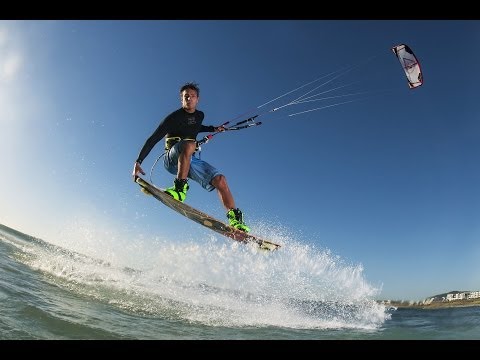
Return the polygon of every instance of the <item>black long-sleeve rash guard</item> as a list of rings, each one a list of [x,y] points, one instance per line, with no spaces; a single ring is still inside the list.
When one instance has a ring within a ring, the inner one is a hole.
[[[152,135],[147,140],[141,150],[136,161],[141,164],[156,144],[166,136],[169,137],[176,137],[192,139],[196,139],[197,134],[200,132],[214,132],[216,127],[202,125],[204,114],[202,111],[197,110],[193,113],[189,113],[182,108],[180,108],[167,116],[159,125]]]

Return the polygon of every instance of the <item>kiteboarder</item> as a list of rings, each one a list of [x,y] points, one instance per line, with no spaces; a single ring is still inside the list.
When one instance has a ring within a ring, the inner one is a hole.
[[[145,142],[135,162],[132,174],[135,181],[139,173],[146,175],[141,166],[144,160],[156,144],[165,137],[165,146],[164,167],[171,173],[176,175],[173,186],[164,191],[178,201],[184,202],[189,189],[188,178],[195,181],[208,191],[217,190],[220,199],[227,211],[227,216],[230,225],[245,232],[249,232],[250,228],[245,224],[242,211],[236,205],[225,176],[218,170],[207,162],[196,157],[195,152],[199,149],[196,139],[198,132],[221,132],[226,130],[223,126],[209,126],[203,125],[204,113],[196,108],[200,97],[198,84],[190,82],[183,85],[180,89],[180,98],[182,107],[166,116],[153,133]]]

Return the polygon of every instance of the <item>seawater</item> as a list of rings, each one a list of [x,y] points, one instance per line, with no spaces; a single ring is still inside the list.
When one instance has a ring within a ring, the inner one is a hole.
[[[300,244],[290,243],[277,252],[267,253],[222,238],[209,235],[182,243],[156,239],[131,240],[128,244],[107,244],[94,236],[88,241],[80,242],[67,236],[58,244],[37,238],[0,224],[0,339],[5,340],[476,340],[480,338],[480,307],[437,309],[395,309],[379,304],[373,299],[379,290],[365,281],[361,267],[346,264],[326,251]],[[285,243],[286,239],[279,236],[273,240]]]

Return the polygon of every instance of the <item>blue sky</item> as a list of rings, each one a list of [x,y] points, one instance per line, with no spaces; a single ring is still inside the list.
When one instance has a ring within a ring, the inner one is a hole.
[[[131,178],[132,165],[145,141],[163,117],[180,106],[178,88],[189,80],[201,84],[199,109],[206,113],[205,125],[216,125],[258,114],[261,126],[220,134],[204,146],[200,155],[225,173],[231,189],[252,230],[262,221],[289,231],[300,242],[326,248],[353,263],[362,264],[368,281],[384,284],[381,298],[417,299],[452,290],[480,290],[480,194],[478,85],[480,78],[480,21],[346,20],[125,21],[0,21],[0,151],[4,173],[0,181],[0,223],[47,240],[54,237],[74,219],[86,219],[95,227],[118,230],[125,236],[160,234],[178,242],[201,228],[141,194]],[[265,103],[331,73],[353,66],[352,70],[316,91],[345,85],[337,94],[350,95],[330,101],[288,106],[277,112],[267,112],[308,91],[309,86],[261,107]],[[391,47],[403,42],[411,47],[420,60],[425,79],[424,86],[411,91]],[[223,220],[225,215],[217,196],[193,184],[187,202]],[[158,164],[152,181],[160,186],[169,186],[173,178]],[[142,166],[148,172],[162,150],[163,142],[156,146]],[[293,116],[299,111],[321,107],[328,103],[338,105]]]

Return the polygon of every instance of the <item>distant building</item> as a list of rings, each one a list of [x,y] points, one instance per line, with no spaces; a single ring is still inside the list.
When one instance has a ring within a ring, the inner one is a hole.
[[[471,299],[480,298],[480,291],[472,291],[467,294],[467,299]]]
[[[429,305],[433,303],[446,302],[454,301],[459,300],[468,300],[480,298],[480,291],[452,291],[452,292],[436,295],[432,297],[426,298],[424,300],[416,302],[412,301],[388,300],[379,300],[380,304],[392,306],[409,305]]]
[[[464,292],[460,292],[458,293],[448,293],[446,296],[446,300],[449,301],[462,300],[466,298],[466,293]]]
[[[448,293],[446,296],[446,300],[449,301],[454,301],[458,300],[471,299],[480,298],[480,291],[469,291],[467,292],[462,292]]]

